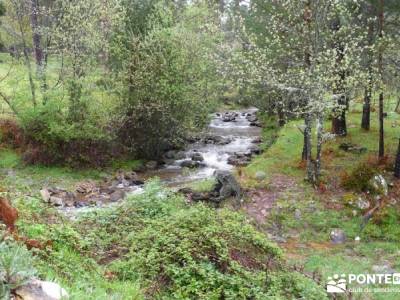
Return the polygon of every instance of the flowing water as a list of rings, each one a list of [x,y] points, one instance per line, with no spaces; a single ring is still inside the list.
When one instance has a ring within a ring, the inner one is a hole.
[[[238,115],[235,121],[228,122],[224,122],[221,114],[215,113],[210,116],[211,120],[205,134],[207,136],[220,136],[224,138],[228,138],[232,141],[226,145],[212,144],[207,144],[201,141],[189,145],[184,152],[181,159],[167,161],[163,168],[153,171],[146,172],[145,178],[157,176],[164,182],[171,186],[181,185],[185,183],[211,178],[216,170],[232,170],[235,166],[228,164],[228,158],[235,153],[246,153],[254,146],[253,141],[260,136],[261,130],[259,127],[251,126],[249,121],[245,118],[249,114],[253,114],[258,110],[255,108],[250,108],[245,110],[236,111]],[[181,163],[186,160],[190,160],[194,153],[200,154],[204,159],[203,166],[190,170],[181,167]]]
[[[250,122],[245,118],[249,114],[253,114],[258,110],[254,108],[249,108],[251,109],[236,111],[237,115],[236,120],[229,122],[223,122],[223,114],[215,113],[210,116],[211,121],[203,136],[221,137],[225,139],[230,139],[229,143],[223,145],[219,144],[208,144],[201,140],[192,144],[188,145],[186,149],[180,153],[180,159],[172,160],[174,159],[166,160],[166,164],[161,168],[151,171],[147,171],[139,175],[144,179],[148,179],[156,176],[160,178],[162,182],[171,187],[178,187],[191,182],[213,178],[215,170],[233,170],[234,166],[228,163],[229,157],[236,153],[245,153],[255,146],[253,141],[259,137],[262,130],[258,127],[250,126]],[[98,202],[96,206],[74,207],[66,207],[61,210],[68,216],[73,219],[80,213],[95,210],[101,207],[109,207],[115,205],[120,205],[120,202],[106,203]],[[182,168],[180,164],[184,161],[191,160],[194,153],[200,154],[205,159],[201,162],[202,166],[192,169]],[[127,194],[139,194],[143,192],[142,186],[130,186]]]

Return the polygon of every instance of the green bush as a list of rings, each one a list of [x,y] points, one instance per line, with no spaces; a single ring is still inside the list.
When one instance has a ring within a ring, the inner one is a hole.
[[[111,270],[117,274],[119,279],[130,280],[141,280],[147,288],[149,296],[159,299],[235,299],[264,299],[271,296],[283,297],[287,294],[297,296],[305,292],[305,288],[294,284],[294,278],[283,269],[280,249],[265,238],[263,234],[258,232],[239,214],[226,210],[218,211],[200,204],[186,209],[177,209],[176,204],[171,204],[168,210],[168,192],[155,191],[154,184],[151,188],[153,195],[158,195],[158,201],[147,196],[139,197],[138,201],[131,199],[141,216],[146,218],[144,225],[140,230],[131,232],[127,237],[130,244],[130,250],[125,259],[115,260],[111,265]],[[308,294],[308,299],[313,299],[314,295],[323,295],[315,284],[309,281],[307,286],[316,290]],[[157,205],[161,213],[157,213]],[[292,283],[287,286],[287,281]]]
[[[342,184],[344,188],[358,192],[365,192],[373,189],[370,183],[370,181],[377,172],[375,168],[365,163],[361,163],[353,169],[349,174],[345,173],[342,177]]]
[[[400,229],[398,225],[400,221],[400,214],[397,208],[391,207],[385,207],[374,216],[373,220],[368,223],[362,234],[369,238],[378,240],[382,240],[396,243],[400,242]]]
[[[76,225],[81,232],[97,260],[108,261],[107,269],[117,276],[117,280],[128,282],[139,282],[149,299],[285,299],[292,298],[325,299],[323,290],[310,280],[306,279],[303,275],[286,270],[281,250],[253,227],[244,216],[226,209],[216,210],[203,204],[187,205],[183,197],[163,188],[157,180],[148,183],[143,194],[130,197],[123,205],[103,211],[90,213],[82,217]],[[114,253],[110,261],[109,253]]]
[[[11,290],[23,285],[31,278],[35,275],[36,271],[32,266],[33,260],[31,253],[25,248],[19,245],[14,242],[9,241],[7,242],[1,242],[0,245],[0,299],[9,299]]]
[[[154,159],[161,156],[165,150],[182,145],[185,137],[188,133],[203,128],[207,122],[207,116],[217,97],[218,81],[215,65],[212,61],[210,50],[216,38],[205,31],[193,29],[202,25],[207,19],[209,11],[204,8],[194,6],[182,12],[182,20],[174,20],[174,6],[164,5],[162,1],[153,1],[160,3],[152,6],[148,12],[147,24],[136,24],[137,20],[132,19],[135,15],[127,15],[129,29],[133,26],[133,30],[146,33],[134,35],[122,33],[113,46],[113,61],[116,66],[116,75],[123,84],[123,103],[120,109],[122,122],[119,133],[120,141],[141,157]]]
[[[83,115],[76,119],[70,117],[71,109],[78,110],[76,106],[68,108],[54,101],[49,101],[46,105],[42,105],[36,108],[25,110],[20,117],[25,137],[25,145],[24,160],[29,163],[52,164],[67,164],[71,166],[100,165],[106,164],[112,155],[112,132],[107,131],[101,123],[89,114]]]

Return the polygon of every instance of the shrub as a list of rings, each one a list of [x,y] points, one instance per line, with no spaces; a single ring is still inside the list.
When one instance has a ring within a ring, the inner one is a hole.
[[[342,183],[343,187],[349,190],[353,190],[357,192],[365,192],[372,189],[371,184],[370,186],[370,181],[373,176],[377,174],[377,169],[365,163],[361,163],[352,170],[349,175],[347,172],[342,175]]]
[[[140,282],[149,299],[284,299],[292,298],[325,299],[323,290],[312,281],[297,273],[290,272],[285,269],[281,250],[248,222],[244,216],[226,209],[217,211],[203,204],[188,206],[181,195],[177,195],[166,189],[156,180],[148,183],[143,194],[130,197],[123,205],[100,212],[90,213],[81,218],[77,226],[90,244],[87,248],[96,253],[96,259],[108,263],[107,269],[119,280],[127,282]]]
[[[112,141],[112,133],[108,131],[89,115],[78,120],[74,120],[68,117],[70,112],[66,112],[55,103],[51,102],[32,110],[27,110],[20,119],[25,133],[25,149],[23,157],[27,163],[36,164],[67,164],[71,166],[104,165],[119,151],[114,145]]]
[[[396,243],[400,242],[400,229],[398,225],[400,221],[400,214],[397,208],[385,206],[374,215],[372,222],[369,222],[365,228],[363,234],[373,239],[383,240]]]
[[[36,271],[32,266],[33,259],[31,253],[25,248],[19,245],[14,242],[1,242],[0,245],[0,299],[9,299],[10,294],[11,290],[15,289],[24,284],[31,278],[35,275]]]
[[[4,144],[13,148],[19,148],[23,143],[24,139],[23,132],[20,127],[14,120],[7,119],[4,119],[0,120],[0,144]]]
[[[111,269],[122,278],[133,280],[140,278],[144,281],[149,297],[164,299],[265,299],[271,296],[282,297],[287,294],[297,297],[305,291],[300,287],[294,288],[294,278],[283,270],[280,249],[269,241],[260,233],[247,223],[244,217],[236,213],[226,210],[218,212],[203,205],[197,205],[189,209],[179,211],[171,215],[149,220],[144,230],[130,234],[131,246],[127,261],[122,260],[114,263]],[[316,294],[323,295],[320,291],[308,294],[308,299],[312,299]],[[318,287],[310,281],[307,286],[312,286],[318,291]]]
[[[133,14],[127,16],[129,26],[145,28],[145,34],[129,35],[121,34],[119,42],[113,45],[114,54],[113,61],[117,67],[116,72],[124,87],[123,100],[120,110],[123,122],[119,132],[120,141],[141,157],[153,159],[161,156],[164,151],[172,148],[181,146],[186,135],[193,130],[203,128],[206,124],[208,114],[216,98],[219,80],[216,76],[216,67],[211,58],[211,46],[216,38],[205,31],[192,29],[200,28],[207,19],[209,12],[204,9],[193,7],[182,13],[190,25],[174,20],[174,6],[157,4],[148,11],[147,24],[137,24]],[[130,28],[125,32],[131,32]]]

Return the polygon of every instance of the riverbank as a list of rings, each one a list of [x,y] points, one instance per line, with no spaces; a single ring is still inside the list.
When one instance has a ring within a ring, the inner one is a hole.
[[[243,212],[250,216],[255,224],[282,248],[291,264],[309,274],[319,274],[323,281],[335,274],[351,274],[388,273],[400,271],[400,255],[399,251],[400,233],[398,226],[400,219],[400,185],[393,179],[392,172],[395,148],[399,130],[399,114],[391,114],[385,119],[386,149],[388,156],[381,164],[377,163],[377,116],[373,113],[371,132],[360,130],[361,113],[351,112],[348,116],[349,133],[347,137],[329,141],[324,145],[323,158],[323,176],[321,184],[316,190],[304,181],[305,167],[301,162],[302,136],[297,127],[302,123],[294,121],[281,128],[275,143],[265,152],[253,160],[250,165],[240,170],[240,181],[249,191],[249,196],[243,208]],[[390,187],[385,205],[366,225],[360,233],[364,214],[375,205],[373,197],[356,190],[356,186],[346,187],[342,186],[359,166],[371,168],[385,177]],[[353,294],[353,299],[398,299],[398,293]],[[336,244],[332,243],[330,235],[333,229],[339,229],[345,234],[346,240]],[[344,143],[361,146],[367,149],[361,153],[346,151],[339,148]],[[256,172],[265,172],[265,178],[257,180]],[[328,121],[325,128],[330,128]],[[361,241],[355,241],[358,236]]]

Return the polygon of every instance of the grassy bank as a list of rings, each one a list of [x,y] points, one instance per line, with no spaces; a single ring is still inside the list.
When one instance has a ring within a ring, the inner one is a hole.
[[[356,167],[368,165],[386,177],[389,182],[395,183],[391,172],[398,143],[400,118],[398,114],[389,114],[385,121],[385,143],[387,156],[382,165],[377,164],[378,136],[376,113],[372,115],[371,131],[367,132],[360,129],[361,113],[353,110],[348,116],[349,136],[329,141],[324,145],[323,158],[323,183],[317,191],[304,181],[305,174],[304,165],[300,162],[303,138],[298,128],[301,123],[297,121],[292,121],[280,129],[277,140],[268,150],[258,157],[247,167],[241,170],[241,181],[245,187],[262,191],[263,198],[273,202],[272,209],[265,217],[261,229],[278,240],[286,255],[293,265],[304,266],[304,271],[310,273],[316,272],[321,274],[323,281],[334,274],[363,273],[377,273],[400,269],[400,257],[399,253],[400,233],[398,226],[400,219],[400,210],[398,182],[390,191],[386,205],[373,218],[360,233],[362,216],[368,209],[361,209],[354,203],[360,197],[369,199],[367,195],[351,189],[343,189],[343,181]],[[354,294],[353,299],[398,299],[398,293],[383,293],[367,294]],[[330,231],[335,228],[343,229],[347,237],[347,242],[334,246],[330,241]],[[368,148],[366,152],[361,154],[350,153],[339,149],[339,144],[348,142]],[[267,173],[266,180],[257,181],[255,174],[259,171]],[[356,236],[362,237],[360,243],[354,240]],[[330,129],[330,124],[326,121],[325,128]],[[250,203],[244,210],[253,207],[249,198]]]

